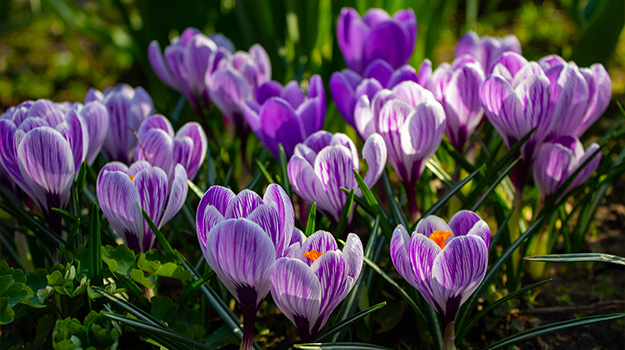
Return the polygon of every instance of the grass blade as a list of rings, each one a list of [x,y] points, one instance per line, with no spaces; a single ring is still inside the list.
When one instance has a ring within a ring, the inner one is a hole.
[[[354,189],[352,188],[349,192],[347,200],[345,204],[341,213],[340,219],[337,225],[337,228],[335,234],[338,237],[342,237],[349,221],[350,214],[351,216],[354,199]]]
[[[288,162],[284,148],[281,143],[280,145],[279,143],[279,152],[281,175],[281,184],[286,193],[289,198],[291,197],[291,189],[287,170]]]
[[[195,184],[190,180],[188,180],[189,187],[196,196],[201,199],[203,196],[205,192],[206,191],[203,191]]]
[[[471,211],[477,211],[482,204],[487,198],[495,189],[499,184],[510,172],[514,167],[521,159],[519,156],[515,161],[508,166],[502,173],[479,199],[475,203],[471,209]]]
[[[89,233],[88,248],[88,261],[89,259],[88,267],[89,277],[93,285],[101,285],[103,280],[103,264],[101,248],[102,247],[101,236],[101,225],[98,205],[94,204],[92,208]]]
[[[386,305],[386,302],[381,302],[366,309],[348,318],[337,324],[333,325],[333,327],[322,335],[316,337],[312,342],[317,342],[322,340],[332,335],[349,326],[355,322],[378,310]]]
[[[304,233],[307,238],[315,232],[316,220],[316,202],[312,202],[314,203],[310,206],[309,214],[307,220],[305,229]]]
[[[536,256],[524,257],[525,260],[533,261],[548,262],[558,262],[562,263],[575,262],[604,262],[625,265],[625,258],[609,254],[599,253],[580,253],[576,254],[562,254],[544,255]]]
[[[360,343],[352,343],[343,342],[339,343],[316,343],[296,344],[292,347],[296,349],[311,350],[340,350],[344,349],[365,350],[391,350],[385,347],[375,345]]]

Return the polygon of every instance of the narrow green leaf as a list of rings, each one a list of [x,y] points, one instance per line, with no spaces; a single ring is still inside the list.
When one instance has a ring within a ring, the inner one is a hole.
[[[158,228],[153,222],[149,216],[142,207],[142,213],[146,221],[155,235],[160,244],[169,256],[175,259],[177,255],[169,242]]]
[[[78,221],[79,219],[79,217],[65,210],[64,210],[57,208],[52,208],[51,210],[56,213],[57,213],[66,219],[74,223]]]
[[[358,186],[362,193],[364,198],[369,206],[373,209],[375,215],[381,214],[380,206],[379,205],[373,194],[357,171],[353,168],[353,172],[358,185]]]
[[[75,187],[79,195],[83,192],[86,185],[86,173],[87,173],[86,169],[88,165],[86,161],[82,161],[80,168],[75,181]]]
[[[454,160],[457,163],[466,171],[471,173],[475,171],[476,169],[475,165],[471,164],[467,159],[467,157],[455,150],[451,144],[442,141],[441,146]]]
[[[366,309],[344,320],[338,324],[334,325],[331,329],[327,331],[323,334],[318,336],[313,339],[313,342],[317,342],[327,338],[332,335],[349,326],[355,322],[378,310],[386,305],[386,302],[381,302]]]
[[[282,184],[281,184],[286,193],[289,198],[291,197],[291,191],[289,179],[287,170],[288,162],[284,148],[281,143],[280,145],[279,143],[279,152],[281,175],[281,180]]]
[[[471,211],[477,211],[482,204],[487,198],[495,189],[499,184],[510,172],[519,162],[522,159],[519,156],[514,162],[510,164],[490,186],[487,190],[475,203],[471,209]]]
[[[262,174],[265,178],[268,184],[270,184],[275,183],[275,182],[265,167],[260,161],[256,160],[256,164],[260,170]]]
[[[196,280],[192,283],[190,285],[186,286],[183,292],[177,302],[180,309],[184,308],[188,303],[191,299],[203,285],[211,280],[215,274],[213,270],[201,278]]]
[[[309,214],[307,219],[305,231],[304,232],[306,237],[308,237],[314,233],[315,232],[316,220],[316,202],[312,202],[314,203],[310,206]]]
[[[571,328],[589,325],[595,323],[618,319],[625,317],[624,313],[583,317],[572,320],[563,321],[537,327],[521,332],[509,337],[496,342],[485,348],[489,350],[503,349],[520,342],[537,337]]]
[[[349,193],[347,200],[342,210],[335,234],[336,237],[342,237],[349,221],[349,217],[351,213],[354,200],[354,189],[352,188]]]
[[[92,208],[91,215],[89,235],[88,246],[88,250],[89,270],[88,268],[89,275],[92,285],[101,285],[103,278],[103,264],[101,248],[102,247],[101,236],[100,215],[98,205],[94,204]]]
[[[35,220],[34,214],[26,212],[20,205],[14,205],[7,203],[3,201],[0,201],[0,208],[16,219],[17,221],[26,226],[36,233],[39,233],[49,241],[54,244],[61,247],[65,246],[65,241],[60,238],[59,236],[54,233],[46,226],[41,223],[36,219]]]
[[[201,199],[203,196],[205,192],[206,191],[203,191],[195,184],[190,180],[188,180],[189,187],[196,196]]]
[[[625,265],[625,258],[609,254],[599,253],[579,253],[575,254],[564,254],[542,255],[536,256],[524,257],[525,260],[533,261],[550,262],[559,262],[563,263],[574,262],[604,262]]]
[[[393,191],[391,182],[386,171],[384,171],[381,178],[384,190],[391,207],[391,213],[396,225],[402,225],[406,228],[411,227],[408,222],[408,221],[404,215],[402,210]],[[390,236],[387,236],[390,242]],[[392,232],[389,233],[392,235]]]
[[[316,343],[296,344],[293,346],[295,349],[312,350],[339,350],[344,349],[373,350],[391,350],[385,347],[374,345],[362,343],[351,343],[343,342],[341,343]]]

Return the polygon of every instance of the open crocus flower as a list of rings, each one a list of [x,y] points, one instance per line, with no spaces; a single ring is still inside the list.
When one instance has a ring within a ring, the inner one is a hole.
[[[355,129],[354,110],[356,103],[361,96],[366,95],[370,100],[380,90],[384,88],[390,89],[401,82],[409,80],[419,83],[419,78],[414,69],[408,65],[404,65],[395,70],[390,64],[381,59],[376,59],[367,66],[362,76],[350,69],[344,69],[343,71],[333,73],[330,82],[330,90],[338,110],[345,120]]]
[[[169,180],[167,174],[160,168],[154,167],[145,161],[134,162],[130,167],[120,162],[112,162],[105,165],[101,170],[98,177],[96,189],[98,201],[105,217],[130,248],[143,252],[150,250],[154,242],[155,236],[142,214],[142,208],[159,229],[178,213],[185,201],[188,189],[186,170],[182,165],[176,165],[173,178]]]
[[[504,52],[512,52],[520,54],[522,53],[521,45],[516,36],[512,34],[501,38],[486,36],[479,37],[475,32],[469,31],[460,38],[456,46],[455,55],[456,58],[466,54],[473,56],[480,63],[485,74],[488,76],[499,59]]]
[[[366,96],[362,96],[355,107],[355,117],[357,129],[363,137],[376,133],[381,135],[386,145],[389,160],[406,190],[412,217],[417,215],[418,209],[416,205],[416,184],[429,158],[434,154],[442,139],[445,129],[445,113],[440,103],[436,101],[432,93],[416,83],[411,81],[404,81],[390,90],[385,89],[378,92],[371,102]]]
[[[484,74],[480,65],[472,56],[466,55],[456,58],[452,64],[442,63],[434,72],[427,88],[433,92],[435,98],[443,107],[446,117],[446,131],[450,144],[461,153],[467,140],[475,130],[482,119],[483,111],[479,91],[480,87],[484,80]]]
[[[452,322],[459,308],[479,286],[485,276],[488,260],[488,252],[491,238],[489,226],[476,214],[470,211],[460,211],[454,215],[448,224],[437,216],[428,216],[420,221],[411,237],[404,226],[398,226],[394,231],[390,245],[391,258],[396,269],[403,278],[420,292],[429,305],[433,307],[443,319],[445,326]]]
[[[173,128],[168,120],[163,115],[154,115],[146,119],[141,125],[137,134],[140,143],[136,146],[134,160],[145,160],[162,169],[170,176],[176,164],[181,164],[185,168],[189,179],[193,179],[204,160],[207,150],[207,140],[205,132],[199,124],[195,122],[189,122],[182,126],[174,136]]]
[[[215,38],[208,37],[195,28],[188,28],[178,37],[174,38],[166,48],[163,56],[159,43],[155,40],[151,42],[148,51],[148,57],[153,70],[161,80],[184,96],[195,110],[201,113],[202,109],[202,102],[208,107],[211,101],[206,81],[210,79],[211,74],[218,66],[221,59],[228,56],[232,51],[232,45],[226,37],[222,35]]]
[[[120,84],[115,87],[106,89],[103,93],[95,89],[91,88],[85,98],[85,104],[94,101],[100,101],[107,107],[109,114],[109,129],[106,137],[104,141],[103,150],[105,156],[110,160],[115,160],[128,164],[131,162],[135,147],[137,143],[135,133],[139,128],[144,119],[153,114],[154,109],[152,100],[147,92],[141,86],[134,89],[130,86],[125,84]]]
[[[4,167],[15,183],[30,197],[34,200],[44,214],[49,217],[53,207],[64,209],[69,199],[70,189],[76,174],[87,155],[89,143],[89,136],[85,125],[77,113],[64,113],[63,109],[49,100],[26,101],[4,113],[0,119],[0,158]]]
[[[302,92],[297,81],[292,81],[283,87],[280,83],[273,81],[267,82],[260,86],[256,95],[256,99],[244,102],[244,111],[246,119],[252,130],[263,144],[272,154],[275,158],[279,160],[279,144],[283,145],[287,158],[291,157],[296,144],[303,142],[308,136],[322,128],[325,119],[326,107],[326,99],[322,80],[317,74],[311,77],[306,97]]]
[[[360,275],[364,258],[362,244],[357,235],[349,233],[342,251],[338,249],[337,244],[331,233],[324,231],[317,231],[301,243],[296,243],[292,250],[292,256],[277,259],[271,279],[271,290],[273,299],[280,310],[298,329],[302,342],[308,341],[318,333],[327,321],[332,312],[351,290]]]
[[[361,18],[356,10],[352,8],[343,8],[339,15],[337,26],[337,39],[339,47],[349,68],[357,73],[362,74],[367,66],[376,59],[381,59],[388,62],[395,70],[408,62],[416,45],[417,31],[417,23],[413,9],[401,10],[390,17],[386,11],[377,8],[371,9]]]
[[[541,146],[533,166],[533,170],[534,180],[543,198],[549,197],[555,193],[572,174],[592,156],[593,158],[576,177],[568,187],[567,192],[587,180],[597,168],[601,159],[601,152],[597,152],[599,146],[595,143],[591,144],[585,151],[580,141],[575,136],[561,136]]]
[[[295,151],[288,164],[288,175],[294,190],[298,195],[309,203],[316,202],[318,209],[335,222],[339,221],[341,213],[348,196],[342,191],[341,187],[348,189],[356,188],[356,194],[361,196],[361,191],[357,185],[353,170],[359,171],[360,167],[358,152],[353,142],[344,134],[338,133],[333,135],[325,131],[320,131],[307,138],[304,142],[296,146]],[[368,171],[363,180],[368,187],[373,186],[380,177],[384,169],[387,156],[386,147],[380,135],[374,134],[367,138],[363,150],[363,158],[367,161]]]

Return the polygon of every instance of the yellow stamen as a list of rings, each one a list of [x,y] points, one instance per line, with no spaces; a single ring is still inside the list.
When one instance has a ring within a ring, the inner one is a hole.
[[[311,263],[315,263],[313,262],[324,254],[322,253],[321,253],[314,249],[311,250],[304,253],[304,257],[306,257],[310,259]]]
[[[453,235],[453,233],[440,230],[435,230],[430,236],[429,238],[431,239],[442,249],[444,248],[446,243],[447,239]]]
[[[133,175],[129,175],[130,180],[133,180],[134,178],[134,176]]]

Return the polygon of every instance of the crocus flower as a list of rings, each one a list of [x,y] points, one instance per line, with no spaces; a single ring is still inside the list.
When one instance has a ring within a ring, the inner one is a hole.
[[[483,111],[479,91],[480,87],[484,80],[484,74],[480,64],[471,56],[465,55],[456,58],[452,64],[443,63],[435,70],[427,87],[433,93],[435,98],[443,107],[446,117],[446,131],[450,144],[461,153],[468,138],[475,130],[482,119]]]
[[[154,166],[158,166],[170,175],[176,164],[181,164],[185,168],[189,179],[193,179],[204,160],[207,150],[207,140],[205,132],[199,124],[195,122],[189,122],[184,125],[174,134],[172,125],[163,115],[153,115],[144,120],[137,133],[140,143],[136,146],[134,160],[145,160],[149,162]]]
[[[195,28],[188,28],[178,37],[174,38],[166,48],[163,56],[159,43],[155,40],[151,42],[148,51],[148,57],[153,70],[161,80],[184,96],[195,110],[201,113],[202,109],[202,101],[207,108],[211,101],[207,83],[211,79],[211,75],[219,65],[220,60],[227,56],[233,51],[231,42],[224,36],[208,37]]]
[[[244,102],[244,111],[246,119],[252,130],[263,144],[272,154],[275,158],[279,160],[279,143],[284,147],[287,159],[291,157],[296,144],[303,142],[308,136],[322,128],[325,119],[326,101],[322,80],[317,74],[311,77],[306,97],[302,92],[297,81],[292,81],[283,87],[280,83],[273,81],[267,82],[260,86],[256,95],[256,99]]]
[[[112,162],[105,165],[101,170],[98,177],[96,189],[98,201],[105,217],[130,248],[143,252],[150,250],[153,245],[155,236],[142,214],[142,208],[159,229],[178,213],[185,201],[188,189],[186,170],[182,165],[176,165],[171,181],[163,169],[154,167],[145,161],[134,162],[130,167],[120,162]]]
[[[601,152],[597,152],[599,146],[595,143],[591,144],[585,151],[579,139],[573,136],[568,135],[566,136],[561,136],[541,146],[533,166],[533,170],[534,180],[543,198],[553,195],[574,172],[581,166],[592,156],[593,158],[576,177],[568,187],[567,191],[576,187],[588,179],[597,168],[601,159]]]
[[[299,234],[294,228],[294,216],[292,204],[283,189],[279,185],[271,184],[262,198],[252,191],[245,190],[236,195],[230,190],[220,186],[213,186],[205,194],[199,204],[196,219],[197,231],[200,247],[209,266],[242,307],[244,315],[244,333],[240,349],[251,349],[256,313],[258,307],[269,291],[271,284],[271,275],[277,258],[284,257],[294,232]]]
[[[103,150],[106,157],[110,160],[114,160],[129,164],[132,159],[135,147],[137,143],[135,134],[144,119],[153,114],[154,109],[152,100],[147,92],[141,86],[134,89],[130,86],[125,84],[120,84],[115,87],[106,89],[103,93],[95,89],[91,88],[85,98],[85,104],[94,101],[100,101],[107,107],[109,114],[109,131],[104,141]]]
[[[103,145],[109,129],[109,116],[108,109],[100,101],[93,101],[84,105],[80,103],[76,103],[58,104],[66,113],[75,113],[85,126],[89,137],[88,152],[87,150],[86,160],[89,165],[93,164]]]
[[[363,137],[376,133],[381,135],[386,145],[389,160],[406,190],[412,217],[417,215],[418,209],[416,205],[416,184],[429,158],[433,155],[441,141],[445,130],[445,116],[443,108],[440,103],[436,101],[432,93],[416,83],[409,81],[401,83],[390,90],[386,89],[379,91],[370,102],[367,96],[362,96],[355,107],[355,117],[357,129]]]
[[[261,85],[271,79],[271,64],[268,56],[265,50],[260,45],[256,44],[249,48],[249,52],[238,51],[221,60],[218,68],[207,81],[211,97],[214,103],[227,118],[230,122],[234,123],[235,128],[238,133],[245,134],[248,130],[243,111],[243,105],[245,101],[254,100],[258,89]]]
[[[316,202],[318,209],[335,222],[339,221],[341,213],[348,196],[342,191],[341,187],[348,189],[356,188],[356,195],[361,195],[361,191],[358,187],[353,171],[359,171],[359,159],[358,152],[353,142],[344,134],[338,133],[333,135],[325,131],[320,131],[307,138],[304,142],[296,146],[295,151],[288,164],[288,175],[294,190],[298,195],[309,203]],[[367,161],[368,171],[363,180],[368,187],[373,186],[380,177],[384,169],[387,156],[386,147],[380,135],[374,134],[367,138],[363,150],[363,158]]]
[[[317,231],[301,243],[296,243],[291,256],[277,259],[271,279],[271,291],[273,299],[280,310],[298,329],[302,342],[308,341],[320,331],[333,311],[347,295],[351,290],[360,275],[364,258],[362,244],[357,235],[350,233],[347,238],[343,250],[339,250],[336,242],[331,233],[324,231]]]
[[[70,189],[76,174],[87,154],[89,143],[89,137],[86,127],[76,113],[66,113],[58,106],[49,100],[26,101],[17,106],[9,109],[0,120],[0,158],[4,167],[15,183],[28,195],[32,198],[46,216],[52,215],[51,209],[54,207],[64,209],[69,199]]]
[[[437,311],[446,325],[452,322],[458,309],[465,302],[481,283],[485,275],[488,261],[488,252],[491,238],[489,226],[476,214],[470,211],[461,211],[454,215],[448,224],[438,216],[428,216],[419,222],[411,237],[404,226],[399,225],[394,231],[390,245],[391,258],[396,269],[403,278],[420,292],[429,305]]]
[[[400,10],[391,17],[384,10],[376,8],[368,10],[362,19],[354,8],[343,8],[339,15],[337,26],[337,39],[339,47],[349,68],[361,75],[369,64],[378,58],[388,62],[395,70],[408,62],[416,45],[417,29],[417,23],[413,9]]]
[[[512,52],[520,54],[522,53],[521,45],[516,36],[512,34],[501,38],[486,36],[479,37],[475,32],[469,31],[460,38],[456,46],[455,55],[456,58],[466,54],[473,56],[481,64],[482,68],[486,75],[490,74],[494,66],[504,52]]]
[[[355,129],[354,110],[356,103],[361,96],[366,95],[370,100],[380,90],[384,88],[390,89],[401,82],[409,80],[419,83],[419,77],[412,66],[406,65],[402,66],[396,70],[385,61],[381,59],[376,59],[367,66],[362,77],[357,73],[350,69],[344,69],[343,71],[333,73],[330,82],[330,90],[338,110],[345,120]]]

